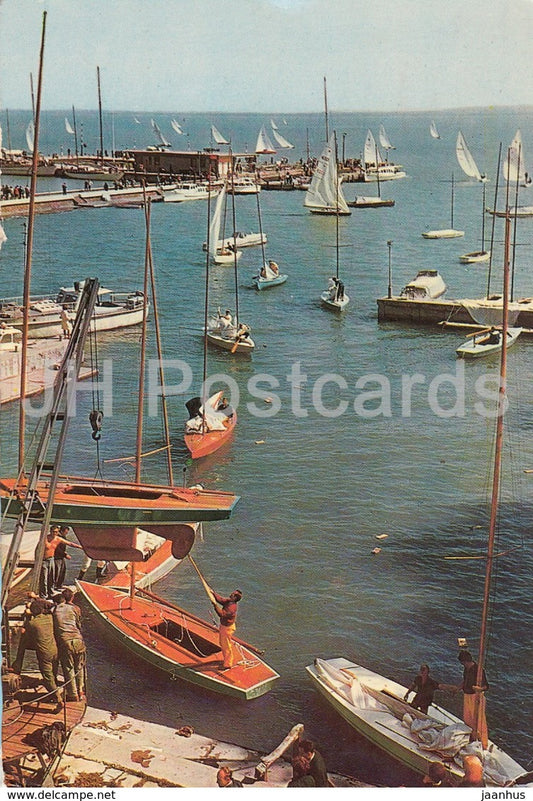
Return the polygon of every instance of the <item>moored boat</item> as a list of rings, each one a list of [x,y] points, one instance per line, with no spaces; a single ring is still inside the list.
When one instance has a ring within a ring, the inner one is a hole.
[[[442,296],[446,290],[446,285],[444,281],[437,270],[429,269],[418,271],[415,278],[406,285],[400,292],[400,298],[412,300],[430,300],[438,298]]]
[[[454,192],[455,182],[453,173],[452,172],[451,183],[451,223],[449,228],[429,230],[422,233],[423,238],[434,240],[435,239],[443,239],[458,238],[464,236],[464,231],[454,228]]]
[[[99,585],[77,582],[84,597],[96,612],[101,623],[127,648],[150,664],[164,671],[173,679],[181,679],[217,693],[248,700],[258,697],[269,691],[280,676],[261,659],[256,649],[237,638],[233,638],[234,646],[239,654],[239,660],[232,668],[224,669],[217,628],[182,609],[145,592],[142,597],[136,595],[134,604],[130,604],[127,594],[123,591]]]
[[[335,136],[333,132],[320,156],[304,200],[304,205],[311,213],[323,215],[336,216],[343,215],[347,216],[351,214],[341,189],[341,179],[338,174]]]
[[[458,357],[468,359],[473,359],[493,355],[500,352],[502,348],[503,334],[501,328],[493,327],[489,329],[484,329],[468,336],[466,341],[459,346],[456,351]],[[506,347],[507,349],[514,345],[522,331],[522,328],[508,327],[506,334]]]
[[[195,183],[194,182],[177,184],[173,189],[163,189],[163,200],[166,202],[181,202],[199,200],[205,200],[209,197],[213,198],[216,197],[219,191],[219,187],[210,186],[206,183]]]
[[[445,764],[452,783],[458,786],[463,776],[462,757],[469,753],[479,753],[469,745],[471,729],[454,715],[437,705],[431,703],[426,716],[403,701],[407,688],[345,658],[318,659],[305,668],[314,685],[339,714],[361,735],[378,747],[419,774],[426,775],[431,762],[442,761],[445,752]],[[524,774],[525,769],[495,744],[489,741],[489,747],[483,750],[484,778],[487,785],[502,786]]]
[[[226,401],[223,391],[219,391],[208,398],[204,405],[201,398],[194,398],[187,403],[191,416],[186,423],[184,441],[193,459],[204,457],[219,449],[231,437],[237,421],[236,411]]]
[[[228,182],[228,193],[236,195],[251,195],[249,194],[257,195],[261,190],[261,186],[253,177],[247,176],[234,176],[231,181]]]
[[[379,196],[356,196],[354,200],[346,202],[348,206],[354,208],[365,208],[388,207],[392,207],[395,205],[395,201],[391,199],[383,199]]]

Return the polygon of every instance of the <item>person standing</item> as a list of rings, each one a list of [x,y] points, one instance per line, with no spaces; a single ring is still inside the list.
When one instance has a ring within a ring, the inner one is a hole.
[[[81,546],[68,540],[69,526],[63,526],[59,528],[60,540],[56,546],[54,553],[54,588],[60,591],[63,586],[66,575],[66,560],[70,560],[71,556],[67,552],[67,546],[81,549]]]
[[[472,728],[473,732],[477,732],[477,737],[481,742],[484,749],[488,747],[488,730],[485,712],[485,698],[484,693],[489,687],[484,669],[482,672],[481,685],[477,685],[477,678],[478,666],[469,651],[461,650],[457,658],[463,666],[463,681],[456,689],[463,692],[463,721]],[[479,701],[478,712],[476,721],[476,696]]]
[[[61,320],[62,337],[66,338],[70,338],[71,332],[71,325],[70,316],[67,307],[63,306],[60,316]]]
[[[81,612],[78,606],[73,603],[74,593],[68,587],[62,590],[62,601],[54,608],[53,615],[54,632],[65,683],[67,688],[66,701],[76,701],[85,699],[86,648],[81,631]]]
[[[60,711],[62,707],[61,696],[57,683],[58,659],[58,651],[54,633],[54,626],[52,617],[44,600],[39,598],[32,601],[30,605],[31,618],[25,624],[24,630],[19,645],[15,661],[12,666],[14,672],[20,674],[22,670],[25,650],[35,650],[39,667],[45,687],[55,702],[56,706],[54,712]]]
[[[220,644],[223,656],[223,670],[231,669],[235,663],[235,658],[233,642],[233,636],[236,627],[237,605],[242,597],[242,592],[238,590],[233,591],[227,599],[223,597],[211,590],[215,600],[213,603],[214,609],[220,620],[219,631]]]
[[[309,740],[302,740],[300,743],[300,753],[309,761],[309,775],[313,777],[316,787],[326,787],[330,786],[328,778],[326,764],[320,752],[316,750],[314,743]]]
[[[430,676],[430,667],[426,664],[421,665],[419,674],[415,677],[411,685],[404,696],[404,700],[408,701],[409,693],[414,692],[414,697],[410,704],[414,709],[418,709],[425,714],[427,714],[429,706],[433,703],[434,693],[436,689],[449,689],[449,685],[444,685],[439,683]]]

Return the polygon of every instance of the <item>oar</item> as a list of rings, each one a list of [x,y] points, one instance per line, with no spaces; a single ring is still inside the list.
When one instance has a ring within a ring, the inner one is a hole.
[[[234,345],[232,346],[231,351],[232,354],[235,353],[238,347],[238,346],[242,340],[242,338],[241,336],[237,336],[236,340]]]
[[[467,339],[473,337],[487,333],[491,332],[491,328],[486,328],[484,329],[478,330],[469,334],[465,335]]]
[[[197,573],[208,596],[211,603],[216,604],[216,600],[213,592],[211,588],[208,584],[194,560],[190,554],[187,555],[190,561]]]

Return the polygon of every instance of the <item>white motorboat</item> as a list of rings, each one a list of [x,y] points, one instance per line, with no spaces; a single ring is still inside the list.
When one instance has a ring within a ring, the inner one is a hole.
[[[219,187],[209,187],[207,183],[198,183],[190,182],[188,183],[180,183],[171,189],[163,189],[163,200],[166,202],[181,202],[199,200],[207,200],[209,196],[213,198],[217,196],[220,190]]]
[[[468,359],[473,359],[492,355],[501,351],[502,347],[503,336],[501,328],[493,327],[489,329],[483,329],[468,336],[466,341],[455,350],[458,357]],[[510,348],[517,340],[523,328],[510,327],[507,329],[506,344],[506,349]]]
[[[342,717],[361,735],[378,747],[419,774],[426,775],[431,762],[442,761],[445,752],[445,763],[452,783],[458,785],[463,777],[462,756],[471,753],[478,754],[480,743],[469,744],[471,729],[453,714],[434,704],[429,707],[427,716],[403,701],[407,688],[345,658],[317,659],[306,670],[316,688]],[[495,744],[489,741],[489,748],[482,750],[485,784],[493,786],[503,786],[526,773],[525,769]]]
[[[431,269],[425,269],[418,272],[415,278],[406,285],[400,292],[400,298],[411,300],[431,300],[436,299],[442,296],[446,290],[447,286],[437,270]]]
[[[65,311],[73,318],[76,313],[85,281],[74,282],[73,287],[62,287],[56,296],[34,298],[30,301],[29,320],[29,332],[32,337],[41,338],[62,335],[61,315]],[[91,321],[91,331],[109,331],[142,323],[144,311],[144,296],[142,292],[118,293],[100,286],[98,293],[98,298]],[[16,328],[23,327],[21,299],[7,299],[0,302],[0,321]]]
[[[228,188],[227,190],[229,194],[240,195],[251,195],[249,194],[257,195],[261,190],[261,186],[254,178],[246,176],[242,176],[240,177],[234,177],[234,179],[228,182]]]

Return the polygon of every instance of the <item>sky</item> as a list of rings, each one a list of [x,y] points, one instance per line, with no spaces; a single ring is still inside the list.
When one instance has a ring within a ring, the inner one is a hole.
[[[199,111],[288,113],[321,111],[323,104],[323,76],[327,76],[329,108],[339,111],[387,111],[533,104],[533,0],[0,0],[0,108],[31,108],[30,72],[36,82],[43,10],[47,10],[42,109],[97,108],[96,67],[100,66],[103,106],[110,110],[185,112]]]

